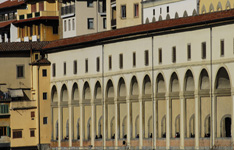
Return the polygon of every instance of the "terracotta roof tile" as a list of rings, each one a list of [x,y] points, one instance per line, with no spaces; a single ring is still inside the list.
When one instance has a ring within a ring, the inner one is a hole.
[[[63,39],[52,42],[45,46],[43,49],[55,49],[61,47],[69,46],[70,45],[83,44],[87,42],[102,41],[100,40],[115,38],[122,36],[125,36],[140,33],[148,32],[152,31],[156,31],[175,28],[181,26],[185,26],[193,24],[204,24],[207,22],[211,22],[217,20],[227,19],[230,18],[234,19],[234,9],[223,11],[211,13],[195,16],[186,17],[177,19],[166,20],[160,21],[153,23],[140,25],[131,27],[123,28],[115,30],[108,31],[92,34],[74,37],[72,38]]]
[[[3,28],[9,25],[15,21],[17,20],[11,20],[9,21],[0,22],[0,28]]]
[[[50,65],[52,63],[50,61],[45,58],[42,58],[42,59],[35,61],[32,63],[30,64],[33,65]]]
[[[16,0],[10,1],[12,0],[8,0],[0,4],[0,9],[13,7],[16,6],[21,5],[25,3],[23,0],[20,1]]]
[[[32,49],[35,50],[41,50],[42,48],[43,47],[49,43],[50,42],[11,42],[9,43],[0,43],[0,52],[7,52],[22,51],[28,51]]]

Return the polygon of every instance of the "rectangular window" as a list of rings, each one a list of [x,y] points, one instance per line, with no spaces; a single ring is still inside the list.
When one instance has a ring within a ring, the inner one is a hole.
[[[38,54],[35,54],[35,60],[38,60],[39,56]]]
[[[66,32],[66,20],[64,20],[64,32]]]
[[[172,62],[175,63],[176,61],[176,47],[173,47],[172,50]]]
[[[139,17],[139,4],[134,4],[134,17]]]
[[[9,113],[9,106],[7,105],[0,105],[0,113]]]
[[[133,52],[133,67],[137,66],[136,65],[136,52]]]
[[[160,14],[162,14],[162,8],[160,8]]]
[[[38,35],[40,35],[40,23],[38,26]]]
[[[43,124],[48,124],[48,117],[43,117]]]
[[[202,59],[206,59],[206,42],[203,42],[202,45]]]
[[[122,69],[123,67],[123,54],[119,54],[119,68]]]
[[[75,21],[76,20],[72,19],[72,30],[75,30]]]
[[[87,74],[88,70],[88,59],[85,59],[85,71]]]
[[[7,134],[7,127],[0,127],[0,136],[6,136]]]
[[[126,18],[126,5],[122,5],[121,8],[121,18]]]
[[[55,62],[52,66],[52,72],[53,70],[52,74],[54,78],[56,75],[56,65]]]
[[[66,63],[65,61],[63,65],[64,75],[66,75]]]
[[[31,12],[36,12],[36,3],[32,4],[31,5]]]
[[[88,29],[94,29],[94,19],[92,18],[88,18]]]
[[[163,63],[162,62],[162,49],[160,47],[158,53],[159,53],[158,56],[159,56],[158,61],[159,59],[159,64]]]
[[[22,130],[13,130],[13,138],[22,138]]]
[[[100,58],[98,56],[96,59],[96,71],[99,72],[100,70]]]
[[[155,16],[155,9],[153,9],[153,16]]]
[[[189,43],[187,46],[187,59],[190,60],[191,60],[191,45]]]
[[[148,66],[149,64],[149,51],[147,50],[146,49],[144,53],[145,59],[145,66]]]
[[[76,74],[77,74],[77,63],[76,59],[73,63],[73,73]]]
[[[72,30],[71,29],[71,20],[69,18],[68,23],[68,31]]]
[[[39,11],[44,11],[44,1],[40,1],[42,2],[39,2]]]
[[[167,13],[169,13],[169,6],[167,6]]]
[[[103,29],[106,29],[106,18],[103,18]]]
[[[109,56],[109,70],[113,69],[112,68],[112,58],[113,57]]]
[[[35,129],[30,129],[30,137],[35,137]]]
[[[47,100],[47,92],[43,92],[43,100]]]
[[[58,34],[58,27],[59,26],[55,25],[53,27],[53,34]]]
[[[33,26],[28,27],[30,28],[30,36],[34,35],[33,34]]]
[[[87,7],[93,7],[93,0],[87,0]]]
[[[47,69],[43,69],[42,72],[43,77],[46,77],[47,75]]]
[[[31,111],[31,117],[35,117],[35,112],[33,111]]]
[[[24,66],[23,65],[19,65],[18,67],[17,65],[17,78],[20,78],[24,77]]]
[[[221,40],[220,43],[220,55],[223,56],[224,56],[224,40]]]

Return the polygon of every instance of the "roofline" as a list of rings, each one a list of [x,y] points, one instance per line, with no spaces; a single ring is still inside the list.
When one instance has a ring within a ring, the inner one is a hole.
[[[13,24],[17,25],[18,24],[30,22],[41,20],[59,20],[59,17],[57,16],[40,16],[42,17],[37,17],[33,18],[25,19],[15,21]]]
[[[126,40],[130,40],[134,38],[134,39],[139,38],[148,37],[158,35],[166,34],[170,33],[181,32],[191,30],[195,30],[203,28],[206,28],[214,26],[221,26],[219,25],[234,23],[234,14],[233,16],[203,21],[193,22],[195,23],[184,24],[168,27],[157,29],[148,30],[140,32],[137,31],[133,33],[129,33],[110,37],[97,39],[79,43],[74,43],[69,45],[65,45],[48,48],[44,47],[43,49],[45,53],[52,53],[66,50],[71,49],[75,49],[77,48],[88,47],[103,44]],[[142,24],[144,25],[138,25],[140,26],[144,26],[148,24]],[[106,31],[102,33],[109,32],[111,31]],[[101,33],[95,33],[98,34],[103,34]],[[122,29],[118,29],[116,31],[120,30]],[[172,19],[175,20],[177,19]],[[166,21],[168,20],[163,20]],[[128,27],[131,28],[133,27]]]

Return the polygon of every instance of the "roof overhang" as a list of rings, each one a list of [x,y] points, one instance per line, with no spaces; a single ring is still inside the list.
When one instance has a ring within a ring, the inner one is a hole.
[[[58,21],[59,19],[59,17],[57,16],[44,16],[40,17],[26,19],[18,20],[13,23],[16,25],[22,24],[25,23],[35,22],[39,21],[37,22],[46,21]]]

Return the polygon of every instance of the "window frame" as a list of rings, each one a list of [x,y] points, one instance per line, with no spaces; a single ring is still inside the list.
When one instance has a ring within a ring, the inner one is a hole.
[[[109,70],[112,70],[112,56],[110,54],[108,57],[108,64],[109,66],[108,65]]]
[[[172,63],[176,63],[176,46],[173,46],[172,49]]]
[[[135,3],[134,6],[134,17],[137,18],[139,17],[139,3]]]
[[[43,123],[44,125],[48,124],[48,117],[43,117]]]
[[[77,70],[78,63],[77,65],[77,60],[74,60],[73,63],[73,74],[77,74],[77,73],[78,68]]]
[[[206,42],[202,42],[201,45],[201,50],[202,48],[201,53],[201,57],[202,59],[206,59],[206,48],[207,50],[206,46]]]
[[[42,75],[43,77],[47,77],[47,69],[42,69]]]
[[[119,68],[122,69],[123,69],[123,54],[121,54],[123,53],[119,54]]]
[[[90,29],[94,29],[94,18],[87,18],[87,27],[90,31]]]
[[[162,64],[162,48],[159,48],[158,51],[158,63],[161,64]]]
[[[127,15],[126,8],[126,4],[122,5],[121,6],[121,19],[126,19]]]
[[[223,57],[225,53],[225,44],[224,39],[221,39],[220,42],[220,56]]]
[[[22,131],[24,130],[20,129],[14,129],[12,135],[12,137],[13,139],[18,138],[22,138],[23,136]]]
[[[187,44],[187,60],[190,61],[191,59],[191,44],[189,44],[191,43]]]
[[[47,98],[47,92],[43,92],[43,97],[42,95],[43,99],[43,100],[47,100],[48,96]]]
[[[55,77],[56,77],[56,64],[54,62],[52,65],[52,76]]]
[[[145,66],[149,66],[149,50],[145,50],[144,53],[144,62]]]
[[[88,73],[88,58],[86,58],[85,61],[85,73]]]
[[[30,129],[30,137],[35,137],[35,129]]]
[[[67,67],[65,66],[67,66],[65,61],[63,64],[63,75],[66,75],[67,73]]]
[[[93,4],[93,0],[87,0],[87,7],[94,7]]]
[[[19,78],[24,78],[25,76],[25,65],[17,65],[16,68],[16,77]],[[19,72],[18,68],[21,67],[22,67],[21,73],[22,72],[19,76]],[[21,74],[22,74],[22,75],[21,76]]]
[[[133,52],[132,59],[133,57],[133,67],[136,67],[136,52]]]
[[[96,71],[99,72],[100,72],[100,57],[97,57],[96,60]]]

